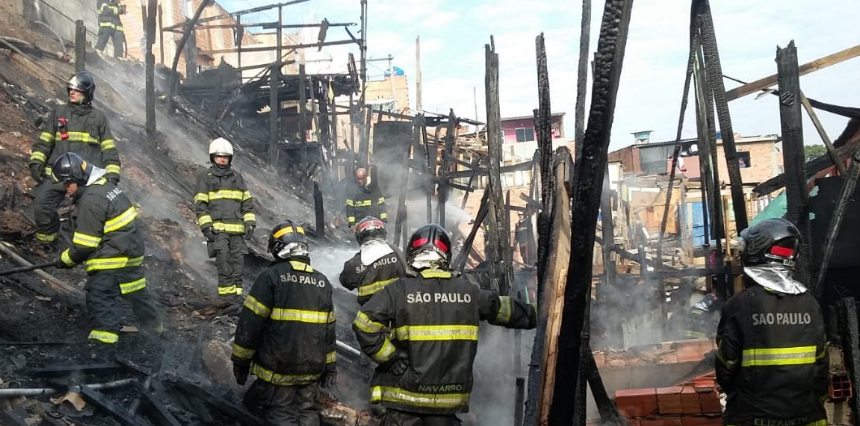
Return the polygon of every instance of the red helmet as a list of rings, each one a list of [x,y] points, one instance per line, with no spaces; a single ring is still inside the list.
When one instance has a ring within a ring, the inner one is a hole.
[[[428,224],[417,230],[411,237],[406,251],[407,261],[414,269],[419,270],[430,268],[439,269],[447,269],[451,260],[451,240],[446,230],[440,226],[435,224]]]
[[[375,239],[386,239],[386,231],[384,222],[375,217],[369,216],[364,218],[356,224],[355,235],[356,239],[359,244],[363,244],[368,241]]]

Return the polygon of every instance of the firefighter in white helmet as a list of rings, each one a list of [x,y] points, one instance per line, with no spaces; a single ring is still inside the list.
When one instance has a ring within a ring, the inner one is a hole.
[[[208,242],[209,256],[215,258],[218,271],[218,291],[220,296],[241,298],[242,290],[244,257],[248,252],[247,246],[244,240],[252,237],[256,222],[252,198],[241,175],[231,167],[233,156],[233,148],[230,142],[222,137],[211,141],[209,148],[211,167],[198,175],[194,200],[194,208],[199,225]]]

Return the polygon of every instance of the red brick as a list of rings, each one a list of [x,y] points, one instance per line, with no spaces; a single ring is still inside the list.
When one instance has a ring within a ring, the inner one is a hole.
[[[699,401],[698,394],[693,387],[685,385],[681,393],[681,400],[682,410],[683,414],[697,414],[701,412],[701,409]]]
[[[651,419],[640,419],[640,426],[682,426],[680,417],[672,417],[662,416],[657,418]]]
[[[686,415],[681,417],[682,426],[722,426],[722,416],[688,416]]]
[[[715,386],[715,380],[705,377],[699,377],[694,379],[692,383],[696,391],[701,393],[714,392]]]
[[[722,407],[720,403],[719,396],[715,390],[710,392],[699,392],[698,394],[702,413],[707,414],[722,414]]]
[[[626,419],[628,426],[640,426],[640,421],[637,419]]]
[[[682,412],[681,396],[682,386],[671,386],[673,387],[657,388],[656,390],[658,405],[658,411],[662,414],[681,414]]]
[[[646,416],[657,412],[657,400],[655,388],[647,388],[643,389],[633,389],[617,390],[615,394],[615,403],[622,415],[626,417],[637,417]]]

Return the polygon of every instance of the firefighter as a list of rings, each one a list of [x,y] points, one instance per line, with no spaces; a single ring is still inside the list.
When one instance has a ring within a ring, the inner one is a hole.
[[[447,232],[439,225],[429,224],[417,230],[411,237],[406,255],[407,261],[416,274],[391,283],[371,298],[359,311],[353,324],[353,329],[364,353],[380,364],[371,381],[371,402],[380,402],[386,408],[385,425],[426,425],[443,426],[460,424],[455,413],[467,412],[473,379],[472,368],[477,349],[479,320],[510,328],[532,329],[537,324],[535,306],[472,285],[448,270],[451,257],[451,243]],[[391,338],[386,330],[390,324]]]
[[[122,22],[120,16],[126,13],[126,7],[115,0],[98,0],[98,14],[99,30],[97,43],[95,49],[100,55],[104,50],[110,37],[114,47],[114,58],[120,58],[124,57],[124,47],[125,39]]]
[[[240,298],[242,294],[244,256],[249,252],[244,240],[252,238],[256,222],[253,200],[241,174],[232,168],[233,148],[230,142],[223,138],[217,138],[210,143],[209,151],[211,167],[198,175],[194,200],[194,208],[200,228],[207,241],[210,257],[215,257],[218,274],[218,292],[220,296]]]
[[[31,176],[37,184],[33,191],[34,201],[34,215],[36,227],[36,237],[39,242],[52,245],[57,241],[60,219],[57,210],[66,192],[62,184],[51,179],[51,165],[66,152],[75,152],[89,164],[106,170],[105,178],[114,185],[118,184],[120,177],[120,158],[106,118],[103,113],[92,106],[96,84],[91,74],[84,71],[76,74],[67,82],[69,104],[58,106],[49,117],[38,141],[34,143],[29,162]]]
[[[522,261],[525,265],[531,265],[531,260],[529,255],[530,235],[529,228],[530,230],[530,225],[523,211],[518,213],[519,215],[515,230],[515,242],[519,249]]]
[[[134,313],[146,328],[161,334],[164,330],[154,300],[148,292],[142,266],[144,255],[144,241],[136,222],[136,209],[120,188],[106,178],[106,171],[93,165],[74,153],[63,153],[52,165],[53,178],[62,184],[75,206],[73,239],[71,247],[62,252],[56,266],[63,268],[71,268],[80,263],[85,263],[89,277],[86,284],[86,303],[91,329],[88,339],[104,347],[113,347],[118,342],[121,316],[115,299],[120,296],[131,302]]]
[[[717,380],[727,397],[723,424],[743,426],[772,425],[823,426],[827,424],[823,401],[828,389],[828,363],[825,354],[825,335],[822,313],[816,300],[805,286],[792,278],[798,250],[801,243],[799,230],[785,219],[766,219],[741,233],[745,290],[729,299],[723,306],[717,333],[718,351],[716,365]]]
[[[712,339],[716,330],[717,321],[716,317],[719,310],[719,302],[717,296],[710,292],[688,310],[684,318],[684,337],[688,339]]]
[[[383,222],[387,223],[388,216],[385,204],[385,199],[377,185],[368,185],[368,174],[366,168],[358,168],[355,172],[356,184],[347,194],[345,211],[349,228],[351,229],[356,225],[356,220],[367,216],[379,218]]]
[[[249,374],[258,376],[245,395],[244,402],[253,411],[261,410],[269,424],[280,426],[319,426],[319,413],[315,405],[320,387],[332,387],[336,381],[336,334],[331,285],[324,274],[311,268],[307,242],[303,228],[289,220],[273,228],[269,238],[268,248],[276,260],[259,275],[244,303],[235,334],[232,354],[233,372],[238,385],[244,385]]]
[[[358,289],[358,303],[363,306],[373,295],[398,278],[406,275],[404,256],[397,247],[387,242],[385,224],[380,220],[374,217],[365,217],[356,225],[355,236],[360,246],[360,251],[345,263],[339,277],[340,284],[350,290]]]

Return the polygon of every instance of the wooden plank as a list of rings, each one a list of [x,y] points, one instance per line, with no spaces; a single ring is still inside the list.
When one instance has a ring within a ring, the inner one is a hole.
[[[76,73],[80,72],[85,70],[86,58],[86,28],[83,20],[76,20],[76,27],[75,50],[75,69]]]
[[[845,61],[860,56],[860,44],[821,58],[820,58],[802,65],[798,67],[798,75],[801,76]],[[729,101],[757,92],[777,84],[778,80],[778,74],[775,74],[752,82],[726,92],[726,99]]]
[[[800,98],[803,106],[813,124],[822,140],[826,148],[828,153],[836,166],[840,175],[845,175],[847,171],[844,164],[840,159],[832,142],[823,127],[809,100],[802,91],[799,91]]]
[[[476,172],[481,175],[489,175],[489,169],[479,167],[471,170],[450,172],[442,174],[442,179],[450,180],[452,179],[469,177]],[[499,172],[502,174],[520,171],[526,171],[531,169],[534,160],[531,160],[512,165],[504,166],[499,167]]]

